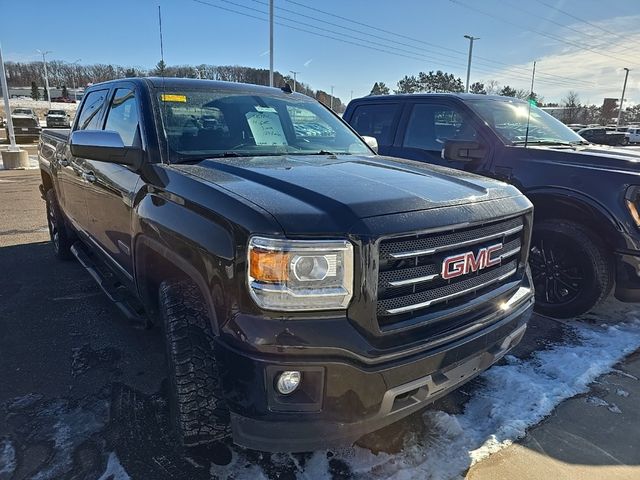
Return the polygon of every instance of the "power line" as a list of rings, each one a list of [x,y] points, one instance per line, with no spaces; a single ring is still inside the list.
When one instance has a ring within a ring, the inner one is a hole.
[[[517,6],[511,3],[509,3],[510,8],[526,13],[528,15],[536,17],[565,29],[572,31],[580,35],[594,38],[599,42],[601,41],[600,37],[596,34],[584,31],[546,17],[542,17],[539,15],[518,5]],[[611,47],[611,42],[606,42],[596,46],[590,45],[595,48],[600,48]],[[629,50],[631,48],[636,48],[635,46],[633,47],[623,47],[619,53]]]
[[[381,52],[422,62],[428,58],[422,54],[414,53],[409,55],[395,51],[387,50],[391,47],[381,44],[384,48],[375,47],[370,45],[371,41],[367,44],[360,43],[343,39],[343,32],[336,32],[318,27],[313,26],[311,27],[339,35],[341,37],[337,37],[316,32],[278,21],[273,22],[280,26],[322,37],[372,50]],[[194,2],[233,13],[262,21],[269,21],[266,17],[267,13],[256,9],[227,0],[220,0],[220,1],[250,10],[266,16],[258,16],[243,12],[219,5],[214,4],[204,0],[193,0]],[[559,86],[573,86],[573,83],[566,80],[548,80],[546,79],[539,82]],[[522,81],[529,78],[518,74],[511,73],[506,75],[506,77]],[[463,64],[456,64],[446,63],[436,59],[441,65],[456,68],[463,68]],[[479,68],[475,69],[486,73],[495,74],[495,71]],[[360,38],[351,36],[351,37],[361,41],[366,41]],[[298,22],[290,19],[284,18],[285,21]],[[275,17],[283,19],[280,15]]]
[[[595,49],[587,47],[565,39],[519,24],[514,23],[511,21],[495,15],[473,6],[467,4],[459,0],[449,0],[450,2],[480,14],[497,20],[502,22],[537,34],[565,44],[573,46],[581,50],[587,50],[602,56],[608,57],[623,62],[627,62],[629,59],[624,59],[606,53],[600,52]]]
[[[405,35],[387,30],[342,16],[300,3],[294,0],[288,0],[289,3],[332,17],[390,35],[402,38],[457,54],[464,57],[468,54],[463,51],[443,46]],[[476,63],[480,63],[488,66],[499,65],[524,71],[528,79],[529,68],[514,66],[511,64],[476,55],[475,58]],[[569,77],[541,72],[537,74],[540,75],[569,80],[573,82],[592,86],[596,83]],[[315,20],[341,28],[345,27],[323,20],[280,7],[277,8],[284,10],[297,15]],[[416,49],[419,48],[393,40],[360,31],[360,33],[396,43]],[[444,55],[437,52],[429,52],[435,55]],[[251,0],[257,3],[265,3],[259,0]]]
[[[578,21],[586,24],[592,27],[619,38],[622,40],[626,41],[627,39],[617,33],[611,31],[591,22],[581,18],[571,13],[561,9],[553,5],[541,0],[535,0],[539,3],[549,8],[557,11],[565,15]]]

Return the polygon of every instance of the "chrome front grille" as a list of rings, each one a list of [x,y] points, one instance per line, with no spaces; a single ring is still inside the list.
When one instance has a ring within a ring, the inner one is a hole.
[[[450,308],[470,301],[477,296],[491,291],[506,283],[513,281],[521,263],[525,225],[523,216],[486,224],[446,231],[408,235],[382,240],[380,247],[377,310],[378,321],[381,327],[388,327],[411,318]],[[443,262],[448,257],[476,251],[499,243],[503,246],[494,252],[492,258],[501,260],[494,265],[448,279],[442,277]]]

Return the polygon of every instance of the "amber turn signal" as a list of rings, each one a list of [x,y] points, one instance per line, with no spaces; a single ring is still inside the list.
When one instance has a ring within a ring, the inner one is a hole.
[[[288,280],[288,267],[290,259],[290,254],[285,252],[281,252],[265,250],[255,248],[250,251],[250,274],[253,279],[263,282],[283,282]]]

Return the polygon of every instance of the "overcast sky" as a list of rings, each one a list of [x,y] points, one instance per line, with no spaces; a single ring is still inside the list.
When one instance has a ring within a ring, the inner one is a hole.
[[[383,81],[393,89],[402,76],[441,68],[465,79],[468,44],[464,34],[476,36],[471,82],[494,79],[517,88],[529,88],[532,61],[537,60],[537,81],[534,89],[548,101],[559,101],[570,89],[578,92],[582,101],[601,104],[604,97],[620,97],[624,75],[623,67],[630,68],[626,105],[640,103],[640,0],[339,0],[276,0],[275,68],[282,72],[299,71],[298,78],[317,89],[330,90],[331,84],[343,100],[368,94],[374,82]],[[268,45],[267,0],[110,0],[106,2],[32,0],[3,2],[0,36],[6,60],[26,61],[39,59],[35,49],[53,50],[49,58],[72,62],[81,57],[83,63],[108,63],[149,68],[160,59],[156,5],[162,6],[165,60],[169,64],[232,64],[269,68]]]

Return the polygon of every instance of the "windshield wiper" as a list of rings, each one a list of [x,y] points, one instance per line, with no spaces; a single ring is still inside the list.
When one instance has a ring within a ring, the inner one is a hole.
[[[512,143],[515,145],[525,145],[523,144],[532,145],[547,145],[568,146],[576,146],[576,143],[568,142],[564,141],[548,140],[531,140],[525,141],[524,139],[520,141],[513,141]]]
[[[321,150],[319,151],[312,151],[308,152],[302,151],[291,152],[287,154],[290,155],[321,155],[325,156],[332,155],[334,156],[339,155],[351,155],[351,153],[347,152],[334,152],[325,150]]]

